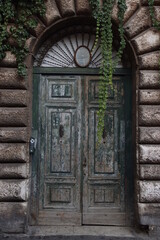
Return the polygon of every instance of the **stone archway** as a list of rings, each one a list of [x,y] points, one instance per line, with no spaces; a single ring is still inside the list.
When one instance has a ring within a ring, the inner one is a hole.
[[[28,81],[19,78],[16,73],[16,62],[14,56],[9,52],[1,63],[0,76],[1,99],[0,118],[0,142],[0,147],[1,153],[0,160],[3,165],[1,176],[2,180],[0,186],[0,200],[4,202],[0,204],[1,215],[2,217],[0,223],[4,232],[24,232],[26,225],[26,213],[28,210],[28,201],[29,189],[28,180],[30,175],[28,170],[29,166],[29,154],[28,150],[31,125],[31,106],[30,95],[31,91],[32,67],[33,57],[44,40],[50,35],[51,29],[63,20],[74,20],[78,17],[82,17],[90,14],[89,2],[85,0],[69,1],[64,0],[56,1],[47,0],[46,3],[47,10],[46,15],[43,19],[40,19],[37,28],[32,32],[33,36],[27,41],[30,51],[27,61],[28,69]],[[160,33],[154,30],[151,25],[148,8],[146,1],[141,1],[137,0],[133,1],[127,0],[127,9],[124,22],[124,26],[127,40],[133,51],[133,65],[135,65],[133,76],[133,84],[135,87],[134,105],[135,129],[135,147],[134,147],[136,167],[135,178],[135,202],[138,219],[138,223],[142,225],[159,225],[160,214],[158,214],[160,207],[160,149],[159,145],[160,141],[160,109],[159,111],[160,97],[159,68],[158,61],[160,54],[159,50],[160,42]],[[160,10],[159,1],[155,1],[155,10],[156,18],[160,21]],[[117,23],[116,10],[115,6],[113,13],[113,21]]]

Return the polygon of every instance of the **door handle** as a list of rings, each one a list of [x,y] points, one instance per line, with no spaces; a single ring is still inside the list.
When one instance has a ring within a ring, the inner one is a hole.
[[[64,135],[64,127],[65,126],[61,125],[59,127],[59,136],[61,139]]]

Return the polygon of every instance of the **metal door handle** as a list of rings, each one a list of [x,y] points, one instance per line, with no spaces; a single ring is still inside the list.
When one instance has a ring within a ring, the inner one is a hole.
[[[65,126],[61,125],[59,127],[59,136],[61,139],[64,135],[64,127]]]

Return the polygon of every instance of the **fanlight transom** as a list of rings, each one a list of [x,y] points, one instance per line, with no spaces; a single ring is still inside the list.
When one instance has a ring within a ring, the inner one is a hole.
[[[99,41],[95,47],[95,34],[93,33],[79,32],[75,32],[63,37],[55,43],[53,43],[52,46],[50,41],[49,43],[51,46],[47,49],[47,42],[45,47],[43,46],[39,51],[36,56],[36,60],[35,61],[34,66],[49,67],[63,67],[61,68],[68,67],[73,68],[77,67],[86,68],[86,67],[91,68],[99,68],[101,64],[102,59],[102,55],[101,50],[100,43]],[[113,61],[116,56],[116,52],[113,48],[113,53],[112,55]],[[119,62],[117,67],[123,67],[122,62]]]

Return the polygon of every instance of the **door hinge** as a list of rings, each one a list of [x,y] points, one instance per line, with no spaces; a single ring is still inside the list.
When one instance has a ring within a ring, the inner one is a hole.
[[[33,154],[35,152],[37,143],[37,139],[32,137],[30,139],[30,149],[29,147],[30,154]]]

